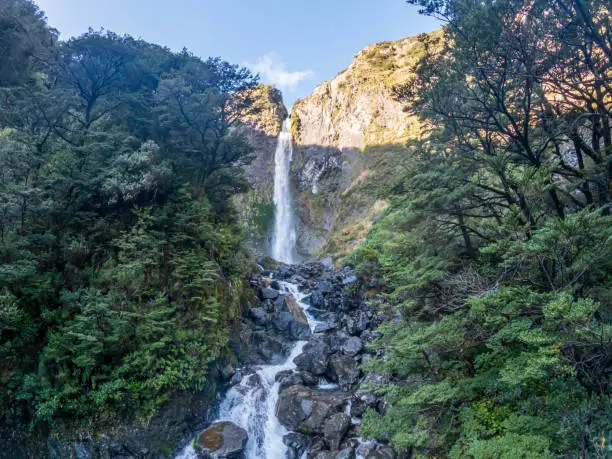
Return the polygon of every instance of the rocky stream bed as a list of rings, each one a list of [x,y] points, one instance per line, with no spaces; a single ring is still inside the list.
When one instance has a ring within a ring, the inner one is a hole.
[[[376,327],[385,319],[368,307],[355,288],[357,278],[351,268],[333,269],[318,260],[297,265],[281,265],[277,270],[263,270],[251,278],[251,284],[257,291],[261,302],[248,311],[252,321],[251,354],[248,363],[241,368],[231,368],[227,375],[230,387],[219,407],[217,420],[202,432],[178,457],[223,458],[314,458],[318,459],[363,458],[396,458],[396,453],[387,445],[362,439],[359,430],[362,415],[368,407],[383,411],[385,402],[375,392],[375,388],[386,383],[383,376],[362,373],[360,364],[372,358],[365,345],[377,337]]]

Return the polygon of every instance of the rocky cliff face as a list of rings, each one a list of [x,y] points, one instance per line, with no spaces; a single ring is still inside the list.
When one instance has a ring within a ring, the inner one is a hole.
[[[310,96],[295,103],[291,117],[294,142],[293,179],[297,189],[298,239],[298,252],[309,255],[321,249],[340,257],[362,241],[373,222],[388,205],[385,199],[392,184],[411,152],[405,145],[409,139],[419,139],[421,130],[418,121],[394,96],[394,88],[408,80],[413,73],[413,67],[424,50],[418,37],[409,37],[398,41],[373,44],[362,50],[347,69],[331,80],[318,86]]]
[[[245,170],[245,176],[251,187],[250,191],[236,196],[234,202],[239,213],[240,218],[248,232],[250,245],[257,253],[262,254],[267,251],[268,240],[273,226],[274,207],[273,200],[274,156],[278,134],[281,129],[283,120],[287,119],[288,113],[283,103],[280,91],[270,86],[259,85],[248,95],[253,101],[252,107],[241,116],[239,129],[244,133],[253,149],[254,160]]]

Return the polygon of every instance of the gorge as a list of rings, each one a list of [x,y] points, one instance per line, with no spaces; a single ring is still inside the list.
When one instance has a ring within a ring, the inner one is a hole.
[[[434,32],[369,45],[357,52],[348,67],[287,108],[281,91],[246,67],[169,48],[102,29],[64,40],[32,0],[0,0],[0,458],[119,459],[362,459],[611,457],[612,400],[612,16],[605,0],[408,0],[444,25]],[[235,33],[242,50],[250,48],[249,35],[231,21],[218,21]],[[257,3],[256,33],[274,32]],[[312,74],[274,68],[287,84]],[[296,27],[289,39],[310,43]],[[353,22],[337,21],[338,33]]]

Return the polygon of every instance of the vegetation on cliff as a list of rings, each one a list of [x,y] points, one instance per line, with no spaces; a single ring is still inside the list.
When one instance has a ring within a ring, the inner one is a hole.
[[[93,31],[61,43],[34,4],[24,0],[8,0],[0,3],[0,302],[0,417],[2,424],[27,423],[35,427],[60,421],[98,423],[118,418],[148,418],[173,391],[202,388],[210,363],[226,352],[231,321],[239,315],[245,273],[251,262],[229,198],[247,187],[241,168],[251,160],[251,149],[244,136],[232,128],[253,104],[249,93],[258,81],[249,71],[216,58],[203,61],[185,51],[178,53],[126,36]]]
[[[424,42],[415,36],[391,42],[375,43],[360,51],[348,68],[331,80],[320,85],[310,96],[295,103],[291,118],[292,135],[296,143],[293,168],[298,179],[300,208],[298,212],[303,228],[316,234],[320,242],[314,249],[322,247],[321,253],[332,253],[336,259],[340,259],[356,246],[363,242],[373,223],[386,207],[390,189],[403,173],[404,159],[412,153],[405,143],[409,140],[415,141],[423,137],[420,120],[397,99],[396,89],[414,78],[414,66],[427,51]],[[433,38],[443,38],[441,30],[428,34]]]
[[[402,310],[403,322],[382,327],[383,336],[374,345],[380,356],[366,365],[366,370],[386,373],[392,380],[386,390],[389,405],[385,412],[368,411],[362,426],[363,435],[389,439],[400,451],[411,451],[416,457],[608,457],[610,452],[612,336],[611,279],[612,262],[611,175],[612,41],[609,2],[598,0],[517,1],[412,0],[426,11],[447,21],[443,43],[426,35],[421,40],[426,51],[415,68],[415,79],[395,88],[398,97],[420,116],[429,142],[416,142],[401,179],[395,182],[390,206],[368,235],[367,242],[344,261],[356,267],[363,289],[380,307]]]

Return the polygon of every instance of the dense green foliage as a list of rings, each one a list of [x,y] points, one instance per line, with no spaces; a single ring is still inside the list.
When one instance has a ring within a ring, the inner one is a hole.
[[[231,131],[239,113],[249,109],[249,96],[233,97],[234,93],[246,94],[257,80],[245,69],[214,59],[203,61],[184,52],[178,54],[130,37],[92,31],[66,42],[59,42],[36,7],[27,0],[0,1],[0,291],[0,422],[52,423],[59,420],[101,422],[118,416],[148,418],[173,391],[202,388],[211,362],[225,352],[232,320],[239,315],[244,276],[251,262],[228,197],[246,188],[240,166],[250,160],[250,149],[243,137]]]
[[[417,456],[495,458],[610,457],[612,339],[612,219],[610,215],[612,167],[611,113],[612,103],[612,32],[608,2],[596,0],[519,1],[413,0],[427,12],[447,21],[445,40],[422,39],[427,51],[415,69],[415,80],[395,89],[399,97],[420,114],[428,130],[429,142],[416,146],[406,175],[395,185],[393,203],[369,234],[367,243],[344,261],[355,266],[363,287],[381,292],[373,302],[382,307],[402,310],[403,322],[382,327],[383,336],[372,346],[380,355],[365,366],[368,370],[388,374],[391,384],[383,388],[390,406],[383,412],[369,411],[364,418],[362,434],[390,440],[400,451],[410,451]]]

